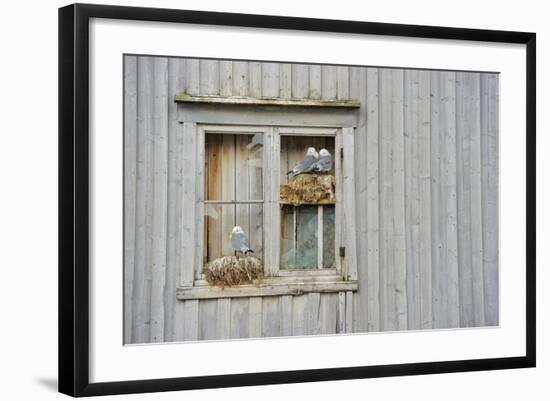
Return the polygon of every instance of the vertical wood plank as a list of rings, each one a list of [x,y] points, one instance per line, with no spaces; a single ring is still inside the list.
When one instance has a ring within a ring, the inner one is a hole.
[[[336,180],[335,196],[337,201],[335,206],[334,218],[336,222],[344,222],[342,207],[343,207],[343,203],[338,201],[343,199],[343,187],[342,183],[343,179],[342,164],[342,155],[343,143],[341,130],[340,129],[335,138],[334,169]],[[342,224],[335,224],[334,230],[335,246],[335,251],[336,265],[338,273],[344,276],[346,272],[345,271],[344,261],[342,257],[336,256],[339,255],[339,247],[344,245]]]
[[[457,130],[456,134],[457,146],[457,212],[458,234],[458,262],[460,306],[460,327],[471,327],[475,325],[473,299],[471,245],[471,206],[470,145],[470,136],[468,130],[468,119],[470,118],[468,104],[471,100],[468,94],[468,73],[456,72],[456,102]]]
[[[346,292],[339,292],[338,295],[338,307],[337,320],[338,318],[337,325],[337,333],[345,333],[346,331]]]
[[[309,65],[309,99],[320,99],[322,91],[322,80],[321,65]]]
[[[154,62],[153,122],[154,160],[153,167],[154,171],[153,192],[152,239],[152,264],[151,299],[150,342],[164,342],[164,294],[166,271],[167,194],[168,146],[168,58],[155,57]]]
[[[282,63],[284,64],[280,64],[280,84],[279,97],[283,99],[290,99],[292,96],[292,65],[287,63]]]
[[[221,137],[221,173],[222,200],[235,200],[236,186],[237,179],[236,174],[236,141],[237,135],[222,134]],[[236,224],[236,207],[232,205],[224,205],[220,207],[221,211],[221,252],[222,256],[231,255],[233,254],[231,243],[228,239],[228,235]]]
[[[248,65],[249,76],[248,78],[249,92],[249,96],[258,98],[262,97],[262,67],[261,63],[255,62],[249,62]]]
[[[309,66],[304,64],[292,64],[292,97],[295,99],[303,99],[308,97],[309,91]]]
[[[320,334],[335,334],[337,329],[338,301],[338,294],[334,294],[321,294],[320,305],[319,317],[320,321]]]
[[[256,338],[262,336],[262,297],[250,297],[249,300],[249,338]]]
[[[317,237],[318,241],[317,248],[318,249],[317,254],[317,268],[322,269],[323,267],[323,252],[324,248],[323,241],[323,233],[324,229],[323,220],[323,206],[319,205],[317,208]]]
[[[263,297],[262,301],[262,337],[276,337],[281,335],[281,310],[280,297]]]
[[[233,86],[233,61],[221,60],[219,62],[219,92],[220,96],[229,97],[227,96],[232,96]]]
[[[307,334],[308,322],[307,316],[308,298],[307,293],[306,295],[294,296],[292,306],[292,336],[299,336]]]
[[[216,60],[201,59],[199,62],[200,73],[199,74],[199,89],[201,95],[216,95],[220,93],[220,67],[219,69],[220,61]]]
[[[198,59],[186,59],[185,67],[186,73],[186,84],[187,92],[191,95],[200,95],[200,67]]]
[[[483,248],[484,296],[486,325],[494,326],[499,324],[499,302],[498,243],[499,209],[498,186],[499,178],[498,163],[499,147],[498,140],[499,130],[498,126],[499,122],[499,79],[497,74],[481,74],[481,140],[482,184]]]
[[[353,332],[353,294],[351,291],[347,291],[346,294],[345,318],[345,330],[348,334]]]
[[[217,309],[217,339],[225,339],[230,338],[231,328],[231,298],[221,298],[216,302],[218,302]]]
[[[291,295],[286,295],[281,297],[281,336],[292,336],[292,305],[293,300]]]
[[[322,99],[331,100],[337,98],[337,81],[336,66],[323,65],[321,68],[322,76],[322,91],[321,95]]]
[[[199,300],[188,300],[184,302],[184,313],[185,321],[183,333],[183,340],[188,341],[197,341],[199,338]]]
[[[250,186],[248,170],[249,168],[249,155],[247,146],[251,138],[247,135],[235,135],[235,162],[234,176],[235,188],[234,197],[236,200],[243,201],[249,199],[248,197]],[[250,228],[250,216],[251,206],[247,204],[235,205],[235,224],[241,226],[251,242],[252,239]],[[252,248],[257,254],[257,249]]]
[[[279,95],[279,63],[262,63],[261,66],[262,77],[261,96],[265,98],[277,98]]]
[[[415,70],[404,70],[404,87],[405,111],[404,116],[405,138],[405,201],[407,258],[407,275],[408,329],[420,329],[422,325],[421,304],[420,253],[420,202],[419,173],[420,169],[419,140],[419,126],[420,116],[419,101],[420,91],[419,72]]]
[[[182,166],[185,173],[183,176],[183,199],[182,226],[181,265],[180,284],[183,286],[191,286],[193,282],[195,265],[198,255],[196,255],[197,223],[198,216],[197,201],[201,197],[197,192],[197,167],[198,163],[197,156],[197,138],[196,125],[193,123],[184,123],[179,126],[182,132],[183,144]]]
[[[205,300],[199,300],[199,330],[198,335],[199,340],[213,340],[217,339],[218,331],[218,316],[217,312],[218,300],[214,299],[209,299]]]
[[[393,210],[394,259],[394,278],[395,286],[394,290],[395,304],[395,328],[398,330],[404,330],[408,328],[407,307],[407,284],[406,247],[405,204],[405,171],[404,140],[404,121],[403,117],[404,109],[404,75],[403,71],[395,70],[392,73],[392,145],[393,153],[392,166],[393,178],[392,182],[393,188]]]
[[[480,130],[481,126],[480,113],[480,73],[468,73],[468,89],[470,100],[468,103],[469,114],[468,123],[468,131],[470,134],[470,162],[471,196],[470,200],[471,206],[471,237],[472,281],[473,300],[474,314],[474,323],[476,327],[485,326],[485,313],[483,269],[483,245],[482,222],[482,194],[481,171],[481,135]]]
[[[280,249],[279,239],[280,231],[279,187],[280,172],[279,174],[280,167],[278,162],[278,155],[280,151],[280,137],[276,128],[268,128],[265,134],[265,144],[267,145],[264,150],[265,165],[264,174],[265,195],[264,210],[265,221],[271,222],[265,231],[266,238],[265,241],[271,245],[265,250],[264,267],[266,275],[272,275],[276,273],[279,267]]]
[[[232,79],[233,81],[233,88],[232,92],[233,96],[249,96],[249,63],[245,61],[233,61],[232,65],[233,71]]]
[[[320,319],[320,315],[321,293],[308,293],[307,296],[307,335],[317,335],[321,333]]]
[[[348,100],[350,91],[349,84],[349,67],[345,66],[337,66],[337,99],[342,100]]]
[[[396,330],[395,311],[395,286],[394,267],[395,263],[394,242],[395,237],[393,219],[394,208],[393,181],[393,146],[394,114],[393,71],[388,69],[379,69],[379,76],[379,148],[380,152],[379,159],[380,199],[380,258],[379,262],[380,270],[380,331]]]
[[[209,133],[205,139],[206,159],[207,169],[205,177],[206,181],[206,198],[209,200],[223,200],[222,185],[222,135]],[[221,206],[213,205],[208,205],[205,207],[207,219],[207,256],[209,261],[222,256],[222,250],[221,246],[223,239],[221,216],[223,212]]]
[[[230,338],[249,338],[249,309],[250,302],[248,298],[232,298],[231,301],[231,313],[230,334]]]
[[[153,88],[153,64],[151,58],[143,57],[137,57],[137,95],[139,100],[137,104],[137,160],[136,183],[136,221],[134,282],[132,298],[133,302],[132,343],[144,343],[149,342],[149,336],[151,288],[150,249],[149,244],[151,232],[150,218],[152,203],[152,165],[153,161],[152,130],[152,100],[150,95]]]
[[[366,191],[366,215],[367,247],[362,246],[358,249],[367,249],[367,279],[367,331],[380,331],[380,304],[379,299],[380,271],[379,216],[379,144],[379,69],[369,67],[366,71],[366,86],[367,90],[366,105],[366,138],[366,159],[366,182],[361,183],[360,192]],[[365,280],[361,280],[362,286]],[[365,307],[363,302],[361,308]]]
[[[195,226],[196,233],[195,246],[194,265],[193,267],[195,279],[200,279],[202,276],[202,267],[204,262],[205,236],[204,218],[205,214],[204,210],[205,188],[205,133],[203,129],[199,129],[199,131],[195,125],[194,129],[196,132],[196,139],[195,154],[196,152],[195,169],[196,176],[195,183],[195,200],[196,204],[195,211]]]
[[[181,262],[181,251],[182,203],[182,184],[183,172],[181,167],[183,150],[181,132],[177,118],[177,104],[169,99],[185,88],[185,60],[180,58],[168,58],[168,162],[167,239],[166,284],[164,293],[165,305],[165,341],[183,341],[184,303],[176,299],[176,285],[180,282],[179,278]]]
[[[342,130],[343,147],[344,151],[343,166],[343,199],[344,205],[343,210],[345,230],[345,244],[346,248],[345,265],[345,271],[350,280],[357,280],[357,258],[356,237],[355,178],[354,132],[354,128],[346,128]]]
[[[430,71],[418,71],[418,79],[419,83],[418,90],[418,166],[419,226],[419,236],[418,240],[419,254],[420,287],[421,293],[420,297],[421,317],[421,329],[428,329],[433,327],[432,298],[432,276],[431,253],[432,240],[431,237],[431,173],[430,169],[431,157],[430,134],[431,134],[430,123]]]
[[[264,153],[264,147],[265,135],[262,133],[255,133],[250,143],[259,143],[251,147],[247,144],[248,154],[248,162],[246,175],[247,175],[249,184],[248,193],[248,198],[256,200],[264,199],[263,179]],[[263,234],[264,230],[263,223],[263,205],[251,205],[249,214],[250,224],[250,234],[249,239],[255,253],[263,259]]]
[[[447,271],[445,262],[446,246],[446,219],[445,188],[443,182],[445,155],[444,150],[444,123],[445,119],[441,109],[442,95],[440,88],[440,81],[445,77],[438,71],[432,71],[430,75],[431,99],[431,164],[430,168],[432,180],[431,203],[432,213],[431,220],[432,242],[432,284],[433,322],[434,328],[442,328],[447,326]]]
[[[445,216],[446,234],[446,246],[445,263],[447,270],[446,292],[447,296],[447,327],[460,327],[459,286],[458,263],[458,236],[457,213],[457,146],[456,129],[457,125],[456,116],[456,72],[441,72],[440,89],[442,97],[441,104],[442,120],[444,124],[444,171],[446,212]]]
[[[132,298],[135,261],[136,239],[136,183],[137,132],[137,58],[133,56],[124,56],[124,184],[124,301],[124,343],[132,343],[132,321],[133,317]]]

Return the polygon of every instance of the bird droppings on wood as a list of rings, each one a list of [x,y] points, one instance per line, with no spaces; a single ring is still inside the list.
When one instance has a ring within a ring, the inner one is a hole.
[[[316,174],[304,173],[291,178],[288,184],[284,184],[280,186],[280,203],[285,204],[299,205],[308,204],[318,205],[327,204],[335,204],[336,199],[335,194],[335,177],[331,174]]]
[[[206,281],[211,285],[220,287],[233,286],[244,284],[259,283],[263,278],[263,264],[262,260],[255,256],[251,255],[245,256],[226,256],[218,258],[206,264],[203,271]]]

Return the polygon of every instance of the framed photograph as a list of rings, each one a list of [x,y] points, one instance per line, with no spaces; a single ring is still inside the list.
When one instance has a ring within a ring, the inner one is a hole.
[[[77,4],[59,9],[59,391],[74,396],[84,396],[530,367],[535,366],[535,34],[531,33],[192,11]]]

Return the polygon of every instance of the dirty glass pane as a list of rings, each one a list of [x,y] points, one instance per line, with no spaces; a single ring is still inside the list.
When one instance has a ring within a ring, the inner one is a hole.
[[[262,133],[254,134],[224,134],[206,133],[205,138],[205,199],[229,201],[238,200],[263,200],[263,137]]]
[[[235,226],[240,226],[248,239],[250,248],[253,250],[253,254],[263,260],[263,234],[262,230],[263,220],[263,204],[241,204],[235,205],[229,204],[216,204],[206,203],[204,210],[205,219],[204,248],[204,262],[209,262],[220,257],[234,255],[234,251],[231,243],[230,234]]]
[[[282,209],[281,237],[281,268],[299,268],[303,269],[312,268],[317,268],[318,264],[318,237],[317,239],[318,226],[317,207],[313,206],[302,206],[298,207],[290,206],[284,206]]]

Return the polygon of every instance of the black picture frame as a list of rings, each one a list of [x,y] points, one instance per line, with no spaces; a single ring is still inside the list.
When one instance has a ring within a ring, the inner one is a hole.
[[[59,8],[59,391],[72,396],[87,396],[228,387],[396,376],[535,367],[536,362],[536,250],[536,33],[394,24],[195,11],[98,5],[75,4]],[[93,383],[89,379],[89,194],[89,82],[89,22],[91,18],[169,22],[213,25],[362,34],[523,44],[526,46],[526,206],[526,354],[519,357],[402,364],[239,374]]]

